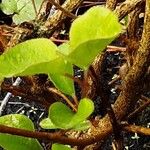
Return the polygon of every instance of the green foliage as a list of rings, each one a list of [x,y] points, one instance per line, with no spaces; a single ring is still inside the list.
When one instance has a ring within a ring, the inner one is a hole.
[[[0,147],[1,145],[4,149],[11,150],[32,150],[34,149],[39,150],[43,150],[43,149],[39,143],[36,139],[34,139],[23,137],[12,135],[1,133],[0,134]],[[34,126],[31,120],[25,116],[23,115],[17,114],[13,114],[11,115],[7,115],[0,117],[0,125],[5,125],[11,127],[19,128],[21,129],[25,129],[30,131],[34,131]]]
[[[48,68],[45,64],[54,60],[58,57],[56,53],[57,49],[56,45],[49,40],[47,39],[42,38],[40,39],[35,39],[29,40],[25,42],[19,44],[14,47],[7,50],[7,52],[0,56],[0,66],[1,70],[0,72],[0,76],[5,77],[10,77],[18,75],[30,75],[38,73],[43,73],[48,70],[53,70],[54,67],[49,69]],[[44,68],[39,66],[43,64],[46,66]],[[56,69],[59,70],[61,69]],[[42,43],[42,47],[41,45]]]
[[[55,144],[52,145],[52,150],[71,150],[71,148],[67,146],[60,144],[55,143]]]
[[[17,13],[17,4],[16,0],[2,0],[2,2],[0,6],[1,9],[5,14],[10,15],[10,14]]]
[[[73,81],[65,75],[67,74],[73,76],[73,65],[77,65],[86,71],[97,55],[110,43],[114,40],[121,31],[121,26],[118,22],[117,17],[114,13],[103,7],[97,6],[91,8],[83,15],[79,17],[73,22],[69,33],[70,41],[57,47],[54,43],[47,39],[42,38],[38,39],[29,40],[25,42],[19,44],[7,50],[4,54],[0,56],[0,69],[1,67],[0,76],[1,80],[6,77],[31,75],[43,73],[48,74],[50,79],[54,84],[57,88],[66,94],[73,96],[75,94],[74,85]],[[40,122],[41,127],[47,129],[65,129],[84,130],[90,127],[90,123],[87,119],[91,114],[94,110],[94,105],[92,101],[88,98],[84,98],[80,100],[77,112],[73,112],[70,108],[61,102],[57,102],[51,105],[49,109],[49,116],[45,119]],[[34,149],[38,150],[42,149],[38,142],[36,140],[28,138],[9,135],[7,134],[0,134],[0,144],[6,149],[10,150],[14,149],[16,150],[22,149],[24,150],[29,149]],[[29,1],[24,0],[22,1],[20,0],[15,3],[15,0],[3,0],[1,6],[0,6],[3,11],[8,14],[16,13],[13,18],[16,23],[22,22],[26,18],[25,13],[29,15],[29,20],[32,20],[36,17],[32,14],[34,18],[30,18],[30,13],[26,13],[27,10],[31,12],[31,5]],[[0,117],[0,124],[6,125],[29,130],[34,130],[32,122],[24,116],[20,115],[7,115],[9,116]],[[58,144],[54,144],[52,147],[53,150],[66,149],[70,149],[69,147]],[[22,13],[22,21],[20,21],[19,16]],[[38,0],[37,8],[42,1]],[[10,138],[12,142],[7,142]]]
[[[68,57],[72,63],[77,65],[82,68],[86,70],[93,61],[94,59],[98,54],[100,52],[109,44],[112,42],[121,31],[121,26],[118,22],[117,16],[111,11],[110,10],[103,7],[98,6],[94,7],[93,7],[86,12],[86,13],[75,20],[72,25],[70,31],[69,35],[70,37],[70,47],[71,51]]]
[[[57,102],[51,105],[49,111],[49,118],[44,119],[40,124],[41,126],[42,127],[46,129],[52,129],[56,128],[65,129],[75,129],[84,130],[88,128],[89,126],[89,122],[85,120],[91,115],[91,114],[94,110],[94,106],[93,102],[89,99],[87,98],[83,98],[85,99],[81,99],[79,104],[77,113],[75,113],[68,107],[64,104],[60,102]]]
[[[117,36],[121,29],[119,22],[118,24],[117,18],[114,13],[107,9],[102,7],[97,6],[90,9],[83,15],[76,19],[73,23],[71,27],[69,35],[70,35],[70,42],[64,44],[58,47],[54,43],[47,39],[42,38],[38,39],[29,40],[20,44],[16,45],[15,47],[11,48],[4,54],[0,56],[0,66],[1,70],[0,75],[0,79],[3,79],[4,77],[19,76],[31,75],[35,74],[44,73],[49,74],[49,76],[57,88],[67,94],[71,95],[75,94],[73,81],[65,76],[65,74],[69,74],[73,76],[73,72],[72,63],[84,69],[87,69],[94,59],[98,53],[102,50]],[[80,37],[79,35],[80,30]]]
[[[1,10],[6,14],[9,15],[14,14],[13,17],[13,19],[14,23],[19,24],[26,21],[30,21],[35,19],[36,15],[32,2],[32,0],[2,0],[2,2],[0,6]],[[35,5],[37,10],[39,10],[39,8],[43,0],[35,0]]]
[[[16,76],[21,76],[37,74],[44,73],[49,75],[55,85],[62,91],[67,94],[72,95],[74,94],[74,85],[72,80],[64,76],[66,73],[72,75],[73,75],[73,71],[72,66],[69,62],[65,61],[58,53],[59,50],[55,44],[49,40],[47,39],[41,38],[39,39],[33,39],[19,44],[7,50],[7,52],[0,56],[0,67],[1,69],[0,74],[0,78]]]

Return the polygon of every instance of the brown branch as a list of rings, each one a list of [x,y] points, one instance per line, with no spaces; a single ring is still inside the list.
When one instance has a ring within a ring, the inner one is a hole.
[[[139,113],[144,110],[144,109],[150,105],[150,99],[147,101],[134,111],[128,115],[127,120],[128,118],[128,120],[132,118]]]
[[[66,102],[73,110],[77,112],[77,109],[73,103],[62,93],[58,90],[54,88],[48,88],[48,91],[51,92],[52,92],[58,95],[63,98]]]
[[[9,134],[22,136],[27,137],[34,138],[38,139],[51,141],[64,144],[79,146],[84,146],[92,144],[96,142],[98,142],[99,139],[95,137],[86,138],[80,139],[73,138],[69,138],[63,135],[59,131],[54,133],[43,132],[35,131],[30,131],[22,129],[15,128],[2,125],[0,125],[0,133],[7,133]]]
[[[41,33],[37,36],[42,37],[50,37],[56,28],[61,24],[64,19],[66,19],[66,15],[60,10],[58,12],[57,10],[57,14],[56,12],[49,20],[47,20],[43,26],[41,26],[38,32]],[[70,12],[79,6],[83,0],[66,0],[64,4],[62,6],[66,11],[67,9],[69,13]]]
[[[98,142],[99,139],[103,139],[99,137],[99,138],[95,136],[96,137],[92,137],[85,139],[81,139],[69,138],[65,136],[62,135],[61,132],[50,133],[46,132],[33,131],[29,131],[27,130],[14,128],[6,126],[0,125],[0,132],[2,133],[6,133],[14,135],[17,135],[26,137],[35,138],[39,139],[52,141],[54,142],[58,142],[64,144],[75,145],[80,146],[84,146],[92,144],[96,142]],[[122,129],[129,132],[133,132],[145,135],[149,135],[150,137],[150,129],[148,128],[141,127],[133,125],[123,125]]]
[[[126,0],[126,1],[122,3],[119,7],[117,7],[115,11],[117,14],[119,18],[119,20],[121,20],[128,14],[135,9],[135,8],[140,6],[145,0]]]
[[[145,135],[150,136],[150,128],[140,127],[142,126],[130,125],[125,125],[124,127],[124,124],[122,129],[124,130],[124,131],[136,133],[143,135],[144,135],[147,136]]]
[[[9,92],[16,96],[19,96],[27,99],[25,100],[29,100],[28,99],[33,101],[36,102],[37,102],[42,105],[46,108],[48,109],[50,105],[51,104],[42,98],[38,96],[34,96],[33,94],[29,93],[26,92],[23,88],[12,86],[9,85],[9,86],[3,84],[1,88],[2,88],[2,90]]]
[[[150,14],[148,9],[147,6],[144,24],[144,28],[142,36],[141,45],[139,49],[138,48],[137,56],[135,60],[133,65],[124,79],[122,87],[123,89],[116,101],[114,107],[114,109],[118,109],[117,113],[118,119],[120,119],[124,116],[125,116],[128,111],[129,113],[129,111],[131,107],[140,97],[142,90],[144,77],[150,64],[150,53],[149,49],[150,45]]]
[[[148,67],[150,64],[150,53],[149,49],[150,45],[150,17],[149,12],[147,9],[146,12],[144,24],[144,29],[142,37],[141,45],[137,53],[137,57],[133,65],[130,69],[123,82],[123,89],[116,101],[114,105],[114,110],[117,120],[120,120],[124,118],[122,117],[125,117],[129,111],[132,105],[140,98],[141,90],[143,86],[143,78],[147,71]],[[100,139],[105,138],[107,136],[112,132],[112,127],[108,116],[107,114],[104,118],[99,120],[99,122],[98,127],[94,128],[93,129],[93,133],[90,135],[95,136],[96,133]],[[99,57],[97,57],[93,64],[94,69],[99,72],[99,70],[101,67],[101,63],[103,59],[104,54],[103,54]],[[135,8],[140,2],[140,5],[142,1],[137,1],[139,2],[133,0],[133,1],[128,2]],[[130,11],[132,10],[131,7],[132,6],[126,5],[123,8],[123,5],[122,5],[122,9],[118,10],[120,9],[117,9],[117,12],[120,12],[125,8],[128,10],[127,6],[128,6]],[[119,15],[120,20],[127,12],[124,11],[124,15],[123,15],[120,13],[118,13]],[[92,93],[93,89],[90,89],[91,92],[89,93]],[[92,82],[91,79],[90,82]],[[92,83],[91,86],[93,86]]]
[[[61,8],[61,4],[60,6],[57,2],[54,1],[56,0],[49,0],[50,4],[51,3],[57,8],[66,14],[67,16],[72,18],[75,19],[77,18],[77,16],[71,13],[62,7]]]
[[[128,67],[132,66],[133,64],[134,59],[136,55],[136,50],[137,52],[139,46],[138,42],[139,44],[138,40],[139,40],[137,33],[139,26],[139,15],[141,11],[141,8],[138,7],[128,15],[129,20],[127,30],[127,44],[126,42],[127,47],[126,51],[127,59],[127,63]]]
[[[22,28],[16,27],[16,29],[17,33],[15,34],[14,35],[11,39],[7,47],[11,47],[27,39],[30,39],[34,37],[34,38],[37,37],[50,37],[52,34],[66,18],[66,15],[60,10],[58,10],[57,13],[56,13],[44,23],[44,25],[39,26],[41,27],[36,27],[36,24],[35,27],[36,30],[29,31]],[[62,7],[69,12],[71,12],[80,5],[83,1],[84,0],[66,0],[64,4],[63,3]],[[38,20],[37,21],[38,23]]]
[[[106,3],[106,7],[112,10],[114,10],[115,9],[117,4],[117,0],[107,0]]]
[[[32,38],[32,35],[39,37],[50,37],[52,34],[66,18],[66,14],[65,16],[62,11],[57,11],[52,17],[45,22],[43,26],[40,26],[37,31],[28,31],[21,28],[16,27],[17,32],[11,39],[8,45],[8,47],[11,47],[22,41],[23,41],[27,38],[28,39]],[[129,1],[131,0],[127,0],[123,3],[115,10],[118,15],[119,19],[120,20],[142,3],[145,0],[137,0]],[[68,10],[68,12],[71,12],[80,5],[83,1],[84,0],[66,0],[64,4],[61,6],[66,10]]]

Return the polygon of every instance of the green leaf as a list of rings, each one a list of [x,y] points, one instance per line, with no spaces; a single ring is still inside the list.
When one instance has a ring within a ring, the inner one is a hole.
[[[70,128],[70,122],[74,115],[74,113],[71,109],[61,102],[55,102],[57,103],[53,103],[50,107],[49,112],[49,117],[53,124],[62,129],[66,129]]]
[[[16,76],[22,76],[38,74],[42,73],[49,74],[50,77],[52,81],[57,88],[63,92],[67,94],[72,95],[75,93],[73,80],[72,80],[64,75],[66,74],[70,74],[69,75],[73,76],[73,70],[72,65],[63,58],[58,52],[59,50],[55,44],[49,40],[47,39],[42,38],[38,39],[33,39],[19,44],[14,47],[7,50],[7,52],[0,56],[0,67],[1,69],[0,74],[0,78]]]
[[[53,124],[52,121],[48,118],[46,118],[42,120],[39,125],[44,129],[57,129],[58,127]]]
[[[81,131],[86,130],[90,128],[91,124],[89,120],[86,120],[78,124],[73,127],[74,130]]]
[[[57,88],[66,94],[71,95],[71,96],[75,94],[74,83],[74,81],[65,75],[59,75],[53,74],[49,74],[51,80]],[[73,68],[72,64],[68,62],[64,56],[59,54],[60,56],[60,57],[57,64],[57,66],[59,62],[60,65],[59,68],[64,68],[64,71],[65,73],[70,75],[73,76]],[[66,47],[67,44],[66,43],[61,45],[57,48],[59,48],[58,52],[63,51],[65,53],[67,53],[68,49],[67,45]]]
[[[94,110],[94,105],[93,101],[87,98],[82,98],[84,99],[81,99],[79,104],[77,113],[75,114],[70,123],[72,127],[73,126],[74,126],[81,122],[82,122],[88,118]]]
[[[32,2],[32,0],[19,0],[17,3],[17,5],[19,13],[15,14],[13,17],[13,19],[14,23],[19,24],[26,21],[30,21],[35,19],[36,15]],[[43,0],[33,0],[35,1],[35,5],[37,10],[38,11],[41,4],[42,4]]]
[[[29,138],[13,135],[8,134],[0,133],[0,146],[4,148],[4,149],[11,150],[32,150],[34,149],[39,150],[43,150],[43,149],[39,142],[35,139]],[[12,115],[7,115],[0,117],[0,125],[5,125],[11,127],[13,127],[21,129],[25,129],[30,131],[34,131],[34,126],[31,120],[27,117],[23,115],[17,114],[10,114]]]
[[[50,74],[50,79],[54,84],[56,88],[57,88],[64,93],[70,95],[71,96],[75,94],[74,85],[73,80],[67,77],[62,75],[56,75],[58,74],[53,75],[55,74]]]
[[[0,56],[0,69],[1,67],[0,73],[0,77],[9,77],[19,75],[32,75],[38,73],[42,73],[49,72],[50,68],[47,72],[46,67],[48,68],[48,66],[41,65],[44,63],[48,63],[55,60],[58,56],[56,53],[57,49],[57,47],[54,43],[47,39],[41,38],[42,39],[37,39],[29,40],[25,42],[21,43],[17,45],[12,48],[8,49],[7,52]],[[35,66],[33,70],[31,68],[31,72],[29,68],[37,65],[38,67],[36,68]]]
[[[106,8],[100,6],[97,6],[90,8],[87,12],[75,20],[72,24],[69,35],[70,37],[70,52],[68,56],[68,59],[74,64],[86,70],[89,66],[94,60],[94,59],[106,46],[112,42],[121,31],[121,26],[118,22],[117,16],[113,12]]]
[[[63,54],[63,58],[64,57],[70,53],[70,47],[69,42],[65,42],[67,43],[64,43],[60,45],[59,45],[58,49],[59,47],[59,51],[57,51],[61,54]]]
[[[44,129],[58,129],[61,128],[53,124],[53,122],[49,119],[51,118],[46,118],[42,120],[39,125]],[[73,129],[79,131],[87,130],[90,126],[91,125],[90,121],[86,120],[74,126]]]
[[[15,24],[19,24],[26,21],[30,21],[35,19],[36,15],[32,2],[32,0],[3,0],[1,6],[2,11],[6,14],[8,15],[13,14],[14,14],[13,16],[13,20]],[[35,4],[37,11],[39,10],[41,3],[42,5],[43,0],[35,0]]]
[[[71,148],[65,145],[55,143],[55,144],[52,145],[52,150],[71,150]]]
[[[15,13],[17,13],[17,4],[16,0],[2,0],[2,3],[0,5],[1,10],[6,14],[9,15]]]
[[[63,129],[80,128],[85,127],[87,129],[88,124],[84,122],[90,116],[94,109],[94,105],[92,101],[90,99],[86,98],[82,99],[81,99],[79,104],[77,113],[75,113],[68,107],[64,104],[60,102],[57,102],[51,105],[49,111],[49,117],[52,123],[58,128]]]

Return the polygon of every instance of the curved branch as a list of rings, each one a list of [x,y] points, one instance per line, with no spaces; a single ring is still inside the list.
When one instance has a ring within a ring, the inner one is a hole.
[[[121,20],[128,14],[135,9],[135,8],[140,6],[145,0],[126,0],[126,1],[122,3],[119,7],[117,7],[115,11],[117,14],[119,18],[119,20]]]

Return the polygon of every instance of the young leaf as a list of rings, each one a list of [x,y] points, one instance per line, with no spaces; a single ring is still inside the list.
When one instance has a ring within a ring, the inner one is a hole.
[[[48,118],[46,118],[42,120],[39,125],[44,129],[58,129],[58,127],[54,125],[50,119]]]
[[[62,75],[50,74],[50,76],[49,74],[50,78],[56,87],[60,90],[66,94],[71,95],[71,96],[75,94],[74,84],[73,80],[68,77],[64,75]],[[60,61],[62,66],[64,64],[65,66],[65,70],[64,68],[65,72],[64,70],[65,73],[70,75],[73,76],[73,68],[72,64],[67,61],[62,54],[61,56],[60,54],[60,50],[61,52],[64,51],[62,52],[67,53],[68,49],[69,50],[67,46],[65,46],[66,44],[67,43],[63,44],[58,47],[58,51],[60,56],[59,61],[57,64],[58,64]],[[60,66],[61,69],[63,67],[61,66]]]
[[[70,128],[70,122],[74,115],[74,113],[71,109],[61,102],[55,102],[57,103],[53,103],[50,107],[49,112],[49,117],[53,124],[58,127],[62,129],[66,129]]]
[[[77,131],[81,131],[86,130],[90,128],[91,124],[89,120],[86,120],[74,126],[73,129]]]
[[[73,70],[72,65],[68,62],[59,54],[58,53],[59,49],[57,47],[54,43],[47,39],[42,38],[40,39],[33,39],[19,44],[14,47],[7,50],[7,52],[0,56],[0,67],[1,69],[0,74],[0,78],[15,76],[22,76],[38,74],[42,73],[49,74],[50,77],[52,81],[56,86],[57,88],[67,94],[72,95],[75,93],[74,90],[74,85],[73,80],[70,79],[65,76],[65,74],[69,74],[73,77]]]
[[[90,99],[86,98],[82,99],[81,99],[79,104],[77,113],[75,113],[68,107],[64,104],[60,102],[57,102],[51,105],[49,111],[49,117],[51,121],[57,128],[64,129],[78,128],[79,127],[82,126],[84,128],[83,122],[87,120],[86,119],[90,116],[94,109],[94,105],[92,101]],[[90,124],[85,123],[85,128]],[[78,127],[76,126],[78,125]]]
[[[13,135],[8,134],[0,133],[0,146],[4,148],[4,149],[11,150],[32,150],[34,149],[39,150],[43,150],[43,149],[39,142],[35,139],[28,138],[19,136]],[[17,114],[10,114],[12,115],[7,115],[0,117],[0,123],[1,125],[5,125],[11,127],[12,127],[34,131],[34,126],[31,120],[27,117],[23,115]]]
[[[55,143],[55,144],[52,145],[52,150],[71,150],[71,148],[65,145]]]
[[[76,126],[77,124],[82,122],[88,118],[94,110],[94,105],[93,101],[87,98],[82,98],[84,99],[81,99],[79,104],[77,113],[75,114],[70,123],[71,126]]]
[[[54,43],[47,39],[42,38],[40,39],[35,39],[29,40],[25,42],[19,44],[7,50],[7,52],[0,56],[0,69],[1,67],[0,76],[3,77],[9,77],[17,75],[26,75],[40,73],[45,72],[40,68],[33,68],[35,69],[30,71],[32,72],[27,71],[27,73],[24,71],[26,70],[30,67],[36,65],[40,66],[40,64],[50,62],[55,60],[58,56],[56,53],[57,49],[57,47]]]
[[[62,75],[56,75],[58,74],[53,75],[55,74],[50,74],[50,79],[54,84],[56,88],[57,88],[64,93],[70,95],[71,96],[75,94],[73,93],[75,93],[73,80],[67,77]]]
[[[83,69],[87,69],[89,65],[93,62],[94,59],[98,54],[101,51],[116,38],[116,37],[121,31],[121,26],[118,22],[117,16],[111,11],[108,9],[100,6],[96,6],[91,8],[90,8],[86,13],[82,15],[73,22],[70,31],[69,35],[70,37],[70,54],[68,55],[68,59],[74,64],[82,68]]]

